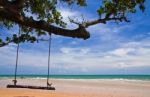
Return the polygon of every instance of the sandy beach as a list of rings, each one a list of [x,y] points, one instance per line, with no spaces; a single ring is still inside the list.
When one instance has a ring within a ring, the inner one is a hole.
[[[8,83],[12,83],[12,79],[2,78],[4,79],[0,79],[0,97],[149,97],[150,95],[150,81],[140,81],[116,80],[102,80],[104,79],[95,80],[89,79],[91,80],[85,80],[80,79],[76,80],[70,79],[50,79],[50,80],[53,84],[53,86],[57,89],[54,91],[46,90],[42,90],[24,89],[10,89],[6,88],[6,86]],[[28,85],[45,86],[46,86],[46,79],[18,79],[18,84]]]

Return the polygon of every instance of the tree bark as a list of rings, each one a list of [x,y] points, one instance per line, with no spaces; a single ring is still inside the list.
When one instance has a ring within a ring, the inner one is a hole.
[[[39,21],[32,19],[31,19],[27,17],[21,16],[19,12],[18,11],[14,9],[14,6],[12,9],[12,6],[6,6],[8,5],[7,3],[5,7],[5,4],[2,5],[3,2],[0,1],[0,16],[3,20],[4,19],[17,23],[17,24],[33,28],[38,29],[40,29],[46,31],[50,34],[52,33],[56,35],[59,35],[69,37],[77,38],[88,39],[90,36],[89,32],[85,29],[85,27],[80,26],[77,28],[72,30],[68,29],[66,29],[52,25],[44,21]],[[20,0],[22,1],[24,0]]]

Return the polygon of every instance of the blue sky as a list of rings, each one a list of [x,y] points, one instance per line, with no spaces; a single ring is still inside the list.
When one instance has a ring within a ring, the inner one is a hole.
[[[52,35],[52,44],[51,65],[51,69],[50,73],[53,74],[150,74],[150,23],[149,25],[150,19],[150,5],[149,7],[150,1],[146,0],[146,9],[144,13],[138,12],[137,14],[129,15],[130,23],[121,23],[117,24],[113,22],[111,22],[105,25],[104,24],[100,24],[92,26],[87,29],[91,34],[91,38],[87,40],[69,38],[60,36]],[[48,42],[40,42],[34,44],[28,43],[20,44],[19,59],[18,74],[46,74],[47,72]],[[76,28],[76,25],[72,24],[68,22],[68,16],[77,20],[81,20],[83,15],[85,19],[89,20],[97,18],[96,10],[98,7],[98,1],[100,0],[95,0],[95,2],[88,1],[89,7],[84,8],[76,7],[70,7],[68,8],[61,5],[58,8],[61,12],[64,18],[64,21],[68,23],[68,29],[69,28]],[[13,74],[15,66],[16,46],[15,44],[11,44],[5,47],[0,48],[0,74]],[[8,35],[11,33],[18,32],[18,27],[15,27],[10,30],[4,28],[0,28],[1,36]]]

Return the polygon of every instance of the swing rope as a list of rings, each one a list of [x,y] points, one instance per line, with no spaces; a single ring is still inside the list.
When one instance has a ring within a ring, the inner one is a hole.
[[[18,39],[17,50],[16,59],[15,72],[15,76],[13,81],[15,86],[17,83],[17,74],[18,62],[19,49],[20,45],[19,46],[19,41],[20,41],[18,37]],[[19,37],[21,33],[21,30],[19,26],[19,31],[18,36]]]
[[[50,34],[49,41],[49,47],[48,60],[48,68],[47,81],[47,87],[49,87],[53,84],[51,83],[49,83],[50,69],[51,56],[50,58],[51,54],[51,36]],[[19,49],[20,46],[19,41],[20,41],[18,37],[18,40],[17,51],[16,58],[15,71],[15,72],[14,76],[15,74],[14,79],[13,81],[15,86],[16,86],[17,82],[17,75],[18,63]],[[18,36],[19,37],[21,33],[21,30],[19,26],[19,31]]]
[[[50,72],[50,68],[51,56],[50,58],[51,54],[51,43],[52,37],[51,39],[51,35],[50,33],[49,42],[49,47],[48,60],[48,69],[47,82],[47,87],[51,86],[53,84],[51,83],[50,85],[49,80]]]

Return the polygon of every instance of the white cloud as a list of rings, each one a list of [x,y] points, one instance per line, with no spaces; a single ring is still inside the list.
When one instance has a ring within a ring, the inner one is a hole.
[[[77,22],[80,23],[91,20],[91,16],[92,18],[92,20],[96,18],[91,15],[93,14],[86,13],[88,12],[83,12],[78,10],[78,11],[75,9],[68,8],[62,7],[58,9],[59,11],[59,13],[60,11],[63,18],[63,21],[67,23],[68,24],[67,27],[71,29],[79,26],[75,24],[70,22],[69,18],[72,19]]]
[[[31,66],[29,65],[36,66],[42,66],[48,62],[46,62],[47,56],[47,54],[46,53],[38,52],[37,52],[33,50],[21,50],[21,47],[19,53],[19,59],[18,57],[19,61],[18,61],[19,63],[17,64],[22,65],[27,65]],[[13,65],[15,64],[16,56],[16,48],[17,47],[13,46],[9,45],[11,46],[7,46],[0,49],[0,54],[1,58],[0,62],[1,60],[1,65]]]
[[[66,24],[67,22],[67,27],[71,29],[76,27],[77,25],[74,24],[70,22],[69,18],[77,20],[80,20],[80,17],[78,17],[82,14],[79,12],[74,10],[73,12],[71,9],[63,8],[58,10],[60,11],[63,18],[63,20]]]
[[[73,41],[69,44],[73,45],[77,45],[79,43],[77,41]]]
[[[111,51],[100,52],[102,51],[92,52],[92,50],[96,48],[91,47],[87,48],[65,47],[60,48],[61,53],[54,53],[53,51],[51,58],[51,68],[55,68],[56,71],[54,72],[60,73],[71,71],[80,71],[84,73],[89,72],[87,73],[92,73],[92,71],[98,70],[100,71],[104,69],[112,69],[110,68],[116,69],[118,68],[123,69],[127,68],[144,67],[150,66],[150,59],[149,61],[150,55],[147,53],[150,53],[150,49],[142,46],[137,49],[135,45],[139,45],[141,43],[137,43],[131,42],[133,43],[127,43],[129,44],[127,48],[127,44],[122,46],[123,47],[115,49]],[[32,65],[34,67],[46,68],[47,66],[47,52],[41,52],[33,50],[21,50],[19,54],[19,65],[23,65],[28,66]],[[2,65],[6,65],[10,64],[14,65],[15,64],[16,48],[13,44],[12,46],[5,47],[0,49],[0,53],[1,59],[0,58],[1,64]],[[57,69],[61,69],[58,72],[57,71]],[[130,54],[132,53],[138,53],[136,54]],[[133,44],[134,43],[133,47],[131,44]]]
[[[113,42],[117,42],[121,40],[123,38],[118,34],[122,33],[128,29],[129,29],[133,26],[129,25],[121,25],[123,26],[119,25],[118,25],[114,23],[114,25],[106,24],[99,24],[89,27],[88,29],[91,34],[91,36],[96,36],[93,38],[98,38],[99,40],[97,41],[110,42],[110,41]]]
[[[120,48],[118,49],[117,49],[113,51],[110,52],[110,54],[121,57],[123,57],[133,52],[135,52],[135,49],[133,48]]]
[[[59,12],[60,10],[62,17],[63,15],[64,20],[68,19],[68,17],[76,17],[80,14],[79,13],[78,11],[72,11],[68,9],[60,9]]]
[[[150,40],[145,41],[144,39],[144,41],[136,42],[130,42],[126,44],[123,44],[121,48],[118,48],[110,52],[107,53],[109,54],[106,54],[105,58],[108,58],[113,60],[116,65],[114,65],[115,67],[122,68],[138,67],[143,67],[150,66],[150,62],[149,57],[150,57],[149,52],[150,54],[149,44],[147,42]]]
[[[60,49],[61,52],[65,54],[68,54],[73,55],[77,54],[81,55],[86,54],[91,51],[90,50],[89,48],[66,48],[64,47]]]

